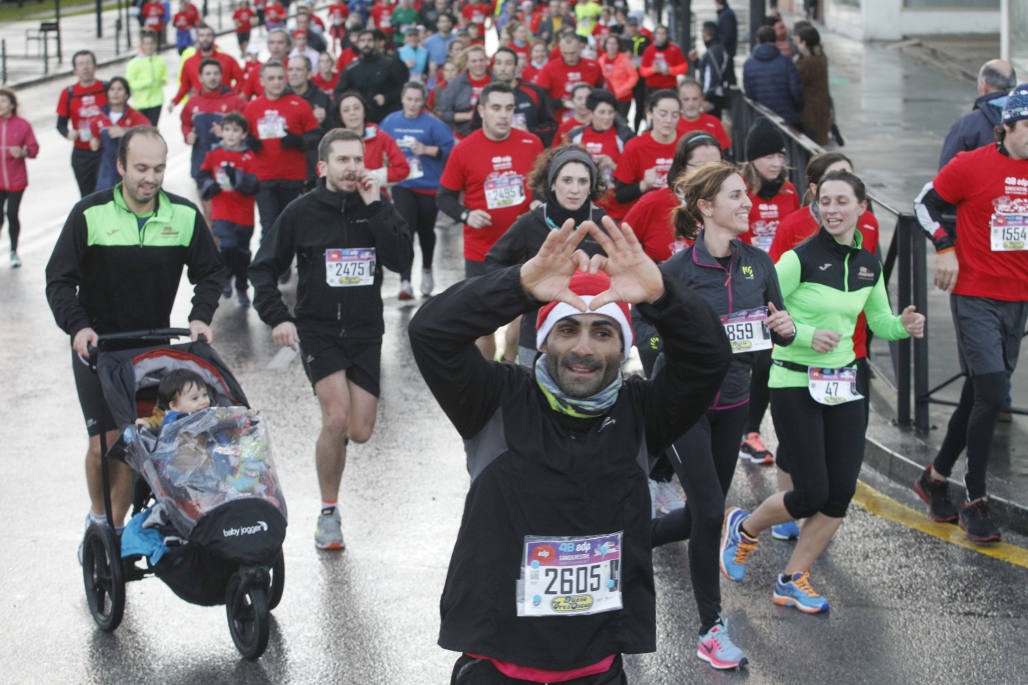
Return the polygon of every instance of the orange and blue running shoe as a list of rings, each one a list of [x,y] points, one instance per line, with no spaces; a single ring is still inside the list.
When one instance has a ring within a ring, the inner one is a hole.
[[[720,568],[725,577],[738,583],[743,579],[749,557],[757,550],[758,540],[748,535],[740,529],[741,524],[750,514],[737,507],[731,507],[726,512],[723,524],[722,537],[720,545]]]
[[[809,572],[794,573],[791,577],[783,575],[778,578],[773,595],[773,603],[782,606],[791,606],[805,613],[814,614],[829,611],[829,604],[827,599],[817,594],[809,583]]]

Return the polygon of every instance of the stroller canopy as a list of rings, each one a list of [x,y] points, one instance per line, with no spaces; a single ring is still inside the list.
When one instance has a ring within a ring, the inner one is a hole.
[[[104,396],[118,426],[123,427],[134,422],[137,417],[136,397],[140,390],[157,387],[164,375],[175,369],[187,369],[201,375],[213,393],[211,400],[212,405],[224,406],[235,405],[249,406],[243,390],[221,359],[206,342],[195,341],[176,345],[101,352],[97,364],[97,372]]]

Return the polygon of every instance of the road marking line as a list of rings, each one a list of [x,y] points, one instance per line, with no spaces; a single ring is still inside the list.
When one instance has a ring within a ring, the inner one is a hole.
[[[967,539],[966,534],[957,525],[935,522],[925,515],[904,505],[858,480],[853,502],[876,516],[910,527],[958,546],[1017,565],[1028,568],[1028,549],[1001,542],[991,543],[975,543]]]

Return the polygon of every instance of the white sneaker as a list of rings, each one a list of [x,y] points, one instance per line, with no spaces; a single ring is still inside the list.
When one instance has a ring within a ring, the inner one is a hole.
[[[318,516],[315,537],[315,544],[317,549],[324,550],[342,550],[346,548],[341,530],[341,520],[338,508],[333,508],[330,514],[322,513]]]
[[[398,299],[402,301],[411,300],[414,298],[413,288],[409,280],[401,280],[400,288],[398,295]]]
[[[652,493],[654,509],[658,515],[663,515],[683,507],[684,503],[670,481],[663,482],[654,480],[651,492]]]
[[[10,264],[11,268],[19,268],[22,264],[17,252],[12,250],[10,253]]]
[[[421,294],[426,297],[430,296],[434,288],[434,282],[432,272],[429,268],[423,271],[421,283]]]

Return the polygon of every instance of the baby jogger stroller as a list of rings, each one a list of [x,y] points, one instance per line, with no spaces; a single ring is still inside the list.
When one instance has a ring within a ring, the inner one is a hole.
[[[82,549],[83,576],[89,609],[98,626],[109,633],[118,627],[125,607],[125,583],[155,574],[185,601],[206,606],[225,604],[230,632],[236,646],[245,658],[259,658],[268,644],[270,611],[281,599],[285,579],[282,549],[286,525],[286,506],[271,458],[265,423],[251,410],[239,384],[205,340],[181,344],[107,351],[106,346],[125,346],[126,341],[152,341],[190,335],[184,328],[100,335],[100,352],[90,355],[106,400],[123,435],[112,446],[106,445],[105,434],[100,433],[106,521],[88,525]],[[150,415],[160,379],[171,370],[184,368],[199,374],[207,384],[212,406],[165,425],[159,432],[135,428],[136,417]],[[116,532],[112,518],[109,458],[125,461],[132,468],[135,482],[132,517],[122,532]]]

